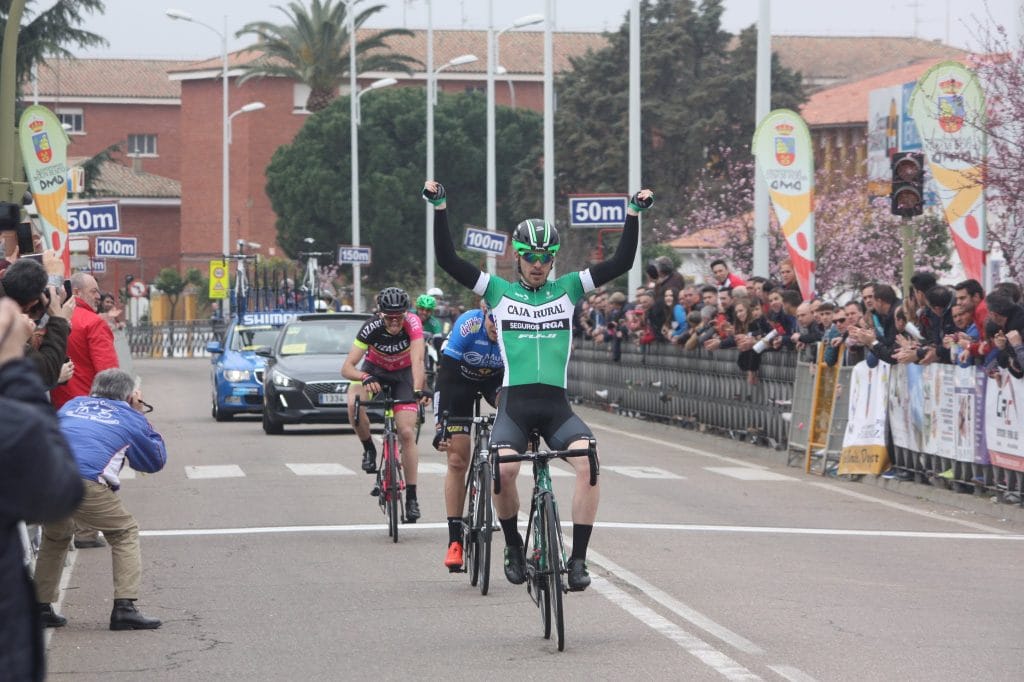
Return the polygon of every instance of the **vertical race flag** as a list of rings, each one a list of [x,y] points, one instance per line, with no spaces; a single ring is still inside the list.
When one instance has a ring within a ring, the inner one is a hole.
[[[813,196],[813,150],[807,125],[798,114],[788,109],[777,109],[769,113],[759,124],[754,134],[752,148],[762,174],[768,186],[771,202],[780,224],[804,300],[813,298],[815,285],[815,258]]]
[[[967,277],[983,283],[987,247],[984,196],[983,165],[986,151],[985,114],[985,97],[977,76],[969,69],[956,61],[947,61],[934,66],[919,79],[911,97],[911,113],[917,124],[923,146],[956,247]]]
[[[70,275],[70,260],[67,242],[69,228],[67,218],[67,152],[68,138],[57,116],[45,107],[34,105],[26,108],[20,119],[18,131],[23,164],[33,197],[34,203],[42,224],[46,248],[54,250],[64,263],[66,276]]]

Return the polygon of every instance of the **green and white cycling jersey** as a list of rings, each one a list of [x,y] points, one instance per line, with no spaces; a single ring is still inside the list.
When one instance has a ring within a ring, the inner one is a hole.
[[[472,290],[484,298],[491,310],[498,332],[498,340],[506,369],[503,386],[512,386],[540,383],[565,389],[567,385],[567,370],[571,352],[575,304],[588,292],[595,288],[589,269],[564,275],[535,289],[525,286],[521,281],[511,282],[482,271]]]

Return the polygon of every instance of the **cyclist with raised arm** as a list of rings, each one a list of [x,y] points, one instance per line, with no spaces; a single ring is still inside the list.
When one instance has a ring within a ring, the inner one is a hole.
[[[376,473],[376,449],[371,436],[369,422],[363,409],[356,424],[354,403],[357,395],[361,401],[380,391],[382,384],[390,384],[394,400],[429,402],[429,396],[425,393],[424,342],[419,318],[408,311],[410,301],[407,293],[398,287],[386,287],[377,296],[378,316],[366,322],[358,332],[341,371],[342,376],[353,381],[348,398],[349,420],[364,446],[362,469],[369,474]],[[421,516],[416,494],[418,463],[415,435],[418,412],[415,403],[395,406],[397,424],[406,484],[406,518],[411,524]]]
[[[506,368],[501,399],[490,443],[500,454],[525,453],[530,430],[536,428],[552,450],[587,448],[593,433],[572,410],[566,396],[567,368],[570,355],[574,306],[585,294],[628,271],[634,260],[639,234],[639,213],[653,205],[653,193],[645,188],[630,198],[622,236],[613,256],[583,271],[571,272],[552,281],[548,279],[560,244],[556,227],[541,219],[524,220],[511,234],[519,279],[514,283],[482,271],[456,254],[448,226],[446,196],[442,184],[428,179],[422,194],[435,208],[434,247],[438,264],[461,284],[484,297],[496,321],[499,341]],[[599,504],[599,485],[590,486],[590,458],[571,458],[570,463],[577,473],[572,507],[573,529],[572,552],[568,564],[568,589],[580,592],[590,584],[585,555]],[[495,504],[505,540],[505,575],[512,584],[522,584],[526,578],[523,540],[517,529],[519,501],[516,485],[519,463],[501,467],[501,494],[495,495]]]
[[[422,294],[416,299],[415,303],[416,313],[421,322],[424,332],[433,335],[438,335],[443,333],[443,324],[433,315],[437,305],[435,297],[428,294]]]
[[[448,551],[444,562],[451,572],[459,571],[463,563],[462,528],[462,512],[465,503],[466,479],[471,453],[470,431],[466,426],[449,425],[445,434],[441,431],[440,416],[446,411],[450,417],[472,418],[476,397],[479,393],[490,405],[496,406],[497,394],[502,385],[504,370],[494,318],[488,311],[478,308],[466,312],[455,321],[440,359],[435,392],[435,412],[437,419],[434,447],[447,452],[447,472],[445,482],[445,500],[449,533]]]

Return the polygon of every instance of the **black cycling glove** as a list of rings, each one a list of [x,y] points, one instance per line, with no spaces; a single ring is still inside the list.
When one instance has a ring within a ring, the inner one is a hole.
[[[638,191],[629,199],[629,208],[630,208],[638,212],[642,212],[650,208],[654,202],[654,197],[653,193],[648,197],[644,199],[640,198]]]
[[[380,383],[380,380],[376,377],[370,374],[365,374],[362,379],[362,385],[367,386],[372,383]]]
[[[422,192],[422,197],[427,201],[435,206],[439,205],[446,200],[446,195],[444,187],[438,181],[436,191],[431,191],[425,187]]]

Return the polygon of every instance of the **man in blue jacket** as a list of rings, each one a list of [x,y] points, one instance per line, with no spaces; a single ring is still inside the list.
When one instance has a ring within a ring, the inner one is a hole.
[[[163,439],[142,414],[145,404],[131,374],[118,368],[103,370],[95,376],[90,395],[74,398],[65,404],[58,413],[61,429],[70,446],[85,486],[84,498],[71,517],[59,522],[44,525],[42,543],[36,565],[36,588],[42,622],[47,627],[61,627],[68,621],[53,611],[51,603],[57,600],[60,576],[75,523],[102,531],[111,548],[113,561],[114,603],[110,621],[110,630],[156,629],[162,624],[159,620],[145,617],[135,608],[141,577],[141,559],[137,521],[124,507],[116,491],[120,488],[119,472],[126,463],[134,470],[149,473],[159,472],[166,463],[166,451]]]

